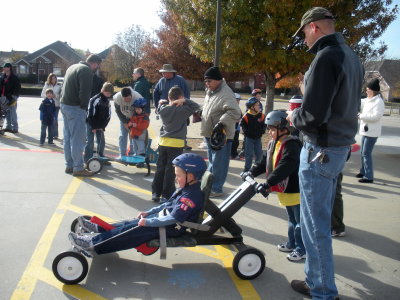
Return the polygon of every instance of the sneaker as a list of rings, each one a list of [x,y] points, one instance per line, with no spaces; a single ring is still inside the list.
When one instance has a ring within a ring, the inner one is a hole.
[[[306,254],[301,255],[298,251],[295,250],[293,251],[289,254],[287,255],[287,259],[290,261],[299,261],[306,258]]]
[[[73,172],[73,168],[66,167],[68,168],[65,169],[65,173],[68,174],[72,174]]]
[[[12,133],[16,134],[20,132],[17,130],[12,130],[11,133]]]
[[[306,283],[305,281],[301,280],[292,280],[291,282],[291,286],[293,290],[309,297],[311,297],[310,289]]]
[[[203,142],[197,147],[200,149],[208,149],[208,147],[207,143]]]
[[[338,231],[332,230],[331,235],[333,237],[343,237],[347,234],[346,233],[345,231]]]
[[[214,192],[212,191],[209,196],[211,198],[219,198],[223,196],[225,194],[222,192]]]
[[[69,239],[72,244],[72,245],[81,250],[91,250],[92,247],[93,249],[93,243],[90,235],[77,235],[76,233],[70,232],[68,236]]]
[[[362,179],[357,180],[361,183],[373,183],[373,180],[367,179],[362,178]]]
[[[78,177],[89,177],[94,175],[94,173],[85,169],[83,169],[79,171],[74,171],[73,174],[73,176]]]
[[[281,243],[283,244],[278,244],[277,247],[279,251],[284,252],[291,252],[295,249],[292,248],[288,248],[287,246],[287,243]]]
[[[154,193],[152,195],[152,201],[156,202],[160,202],[160,198],[161,196]]]
[[[358,174],[354,176],[357,178],[363,178],[364,176],[364,174],[358,173]]]
[[[82,229],[83,229],[88,232],[99,233],[99,228],[97,224],[93,223],[87,219],[83,216],[79,216],[78,218],[78,222]]]

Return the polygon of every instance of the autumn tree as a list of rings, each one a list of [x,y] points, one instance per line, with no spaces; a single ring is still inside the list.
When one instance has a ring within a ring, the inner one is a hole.
[[[114,50],[113,54],[113,58],[115,65],[115,69],[110,72],[116,74],[117,74],[118,79],[126,84],[132,80],[132,75],[134,68],[142,58],[144,53],[142,49],[144,44],[149,38],[149,34],[143,30],[141,26],[137,25],[133,25],[126,30],[126,31],[118,33],[115,39],[115,44],[119,47]]]
[[[160,16],[164,24],[160,29],[156,31],[157,39],[148,40],[143,47],[144,56],[139,65],[146,70],[146,76],[152,81],[157,81],[160,77],[160,73],[157,71],[166,63],[172,64],[175,70],[185,78],[195,80],[202,80],[204,73],[212,64],[203,62],[194,55],[190,53],[189,45],[189,41],[177,27],[174,19],[172,13],[168,11],[163,11]]]
[[[322,0],[318,1],[302,0],[287,0],[278,2],[269,0],[231,0],[222,2],[221,58],[220,65],[224,70],[254,73],[260,72],[265,74],[267,89],[267,100],[266,111],[273,110],[274,90],[276,83],[289,75],[304,72],[312,59],[311,55],[306,53],[306,46],[301,41],[294,41],[291,37],[298,27],[302,16],[311,6],[323,6],[330,10],[336,17],[336,30],[342,32],[348,44],[363,57],[372,52],[381,53],[385,51],[385,44],[377,49],[372,48],[373,41],[378,38],[395,18],[398,11],[397,4],[391,8],[392,0],[361,1],[357,0]],[[179,28],[190,41],[189,45],[191,52],[205,62],[213,62],[215,30],[216,1],[200,0],[161,0],[166,9],[174,13]]]

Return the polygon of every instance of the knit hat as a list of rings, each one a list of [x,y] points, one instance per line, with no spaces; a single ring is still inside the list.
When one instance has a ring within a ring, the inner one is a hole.
[[[376,79],[371,80],[367,85],[368,88],[373,91],[379,92],[380,90],[380,88],[379,79],[375,78]]]
[[[5,63],[3,66],[3,68],[12,68],[12,67],[11,63]]]
[[[204,77],[205,79],[222,80],[223,78],[218,67],[211,67],[205,72]]]
[[[318,21],[324,19],[328,19],[335,20],[331,13],[326,9],[322,7],[314,7],[310,9],[309,9],[302,17],[300,26],[296,32],[292,37],[296,37],[300,32],[303,28],[304,26],[312,22]]]
[[[103,61],[102,60],[98,55],[94,54],[91,54],[87,57],[86,62],[91,63],[95,63],[99,64]]]

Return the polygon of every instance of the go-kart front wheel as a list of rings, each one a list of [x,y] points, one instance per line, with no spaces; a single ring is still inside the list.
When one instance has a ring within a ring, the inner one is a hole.
[[[76,284],[83,280],[86,276],[88,272],[88,265],[87,261],[83,255],[77,252],[73,251],[68,251],[59,254],[54,260],[52,266],[52,270],[55,277],[62,283],[71,285]]]
[[[233,269],[236,275],[240,278],[245,280],[249,280],[257,278],[264,270],[265,266],[265,259],[264,254],[260,251],[254,248],[248,248],[241,251],[236,254],[233,261]]]
[[[91,171],[95,173],[101,172],[103,165],[99,158],[93,157],[87,161],[87,168]]]

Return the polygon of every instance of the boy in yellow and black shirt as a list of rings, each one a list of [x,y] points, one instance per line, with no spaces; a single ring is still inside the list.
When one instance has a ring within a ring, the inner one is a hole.
[[[169,200],[175,189],[175,176],[174,169],[172,162],[174,158],[183,153],[187,131],[187,118],[201,108],[196,102],[184,98],[182,89],[177,86],[173,86],[168,93],[168,100],[159,100],[158,111],[162,124],[160,129],[159,148],[159,155],[157,163],[155,175],[152,184],[152,201],[159,202],[161,197]]]
[[[245,175],[256,176],[266,173],[266,180],[265,187],[269,190],[277,193],[280,204],[286,207],[288,218],[288,241],[277,246],[279,251],[286,252],[291,252],[287,255],[287,259],[291,261],[298,261],[306,258],[306,254],[301,235],[300,220],[300,201],[299,180],[298,175],[300,159],[300,153],[302,145],[298,138],[290,134],[290,124],[286,119],[287,115],[285,111],[281,110],[274,110],[266,116],[265,121],[272,139],[268,144],[267,151],[260,162],[252,167]]]

